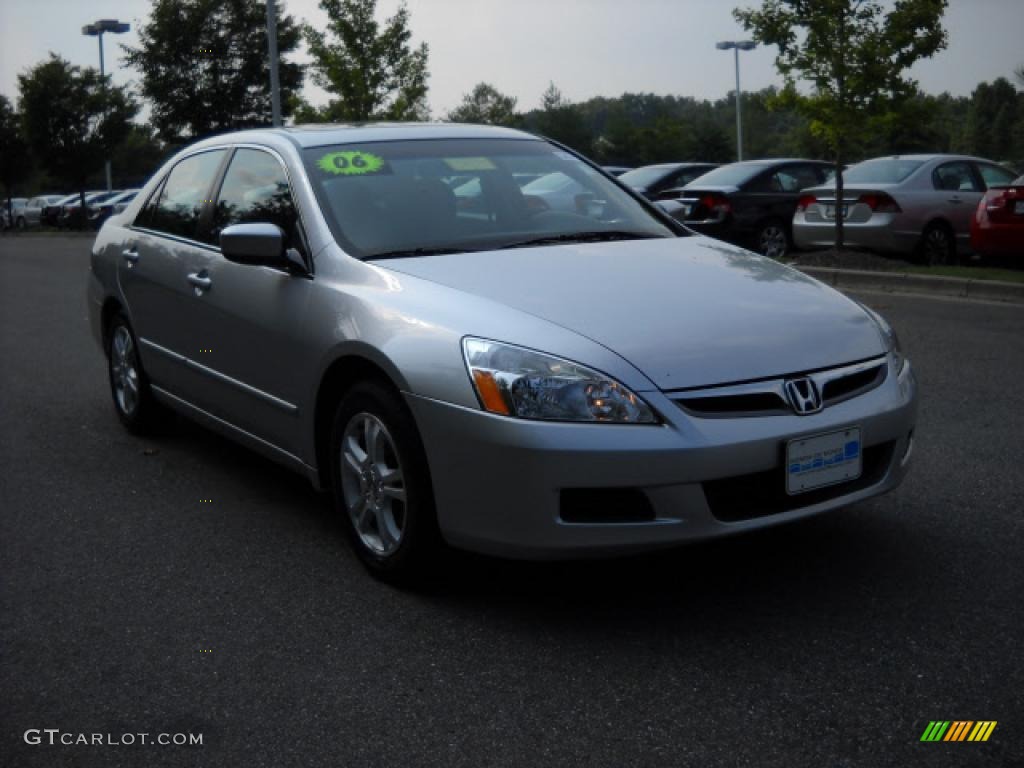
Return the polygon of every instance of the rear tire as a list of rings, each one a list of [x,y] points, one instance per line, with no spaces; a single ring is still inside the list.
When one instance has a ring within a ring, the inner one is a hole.
[[[927,226],[922,235],[918,250],[920,261],[927,266],[947,265],[956,265],[958,261],[955,238],[948,226],[938,223],[934,223]]]
[[[26,230],[27,224],[26,219],[23,217],[18,217],[16,221],[16,228],[20,231]]]
[[[119,419],[130,432],[141,435],[151,433],[159,420],[160,408],[154,399],[139,357],[137,339],[124,315],[118,314],[112,319],[107,337],[108,374],[114,406]]]
[[[780,220],[770,220],[761,224],[757,231],[756,242],[757,253],[777,260],[783,258],[792,251],[791,237],[785,223]]]
[[[332,425],[329,460],[334,503],[356,552],[372,575],[382,580],[407,585],[431,570],[444,546],[438,528],[433,494],[425,452],[412,416],[398,395],[381,383],[366,381],[354,385],[343,397],[336,411]]]

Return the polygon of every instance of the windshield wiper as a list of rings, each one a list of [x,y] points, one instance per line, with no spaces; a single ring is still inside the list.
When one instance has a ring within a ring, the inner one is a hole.
[[[471,252],[467,249],[447,247],[423,248],[403,249],[370,254],[361,259],[365,261],[383,259],[453,254]]]
[[[568,243],[576,243],[659,238],[664,236],[650,233],[626,230],[594,230],[533,238],[514,242],[500,246],[501,249],[505,249]]]

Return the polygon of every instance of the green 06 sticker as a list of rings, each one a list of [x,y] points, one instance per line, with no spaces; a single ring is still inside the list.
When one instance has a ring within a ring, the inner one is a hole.
[[[373,173],[378,171],[384,166],[384,159],[379,156],[370,153],[358,151],[342,151],[325,154],[319,159],[317,164],[323,171],[334,174],[347,175],[355,175]]]

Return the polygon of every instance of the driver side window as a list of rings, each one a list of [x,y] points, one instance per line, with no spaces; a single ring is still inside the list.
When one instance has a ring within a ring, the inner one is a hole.
[[[269,153],[261,150],[240,147],[235,153],[226,172],[215,206],[213,224],[209,236],[211,244],[218,244],[220,231],[229,226],[242,223],[274,223],[285,233],[286,246],[297,249],[301,254],[305,251],[299,231],[298,216],[292,198],[286,174],[279,161]]]

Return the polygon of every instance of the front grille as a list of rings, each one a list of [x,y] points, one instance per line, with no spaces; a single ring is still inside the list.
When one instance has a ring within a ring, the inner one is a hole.
[[[698,415],[709,417],[780,414],[790,412],[791,408],[780,394],[772,392],[754,393],[704,397],[680,398],[675,401],[685,410]]]
[[[886,367],[883,363],[876,367],[827,381],[822,388],[822,398],[825,405],[831,405],[859,395],[879,385],[886,376]]]
[[[638,488],[579,488],[560,490],[560,517],[563,522],[599,524],[653,522],[655,518],[654,510],[647,496]]]
[[[756,380],[695,390],[669,391],[668,395],[681,409],[695,416],[706,418],[746,417],[790,414],[794,411],[784,392],[784,385],[789,376]],[[874,360],[826,370],[792,374],[791,377],[804,376],[813,380],[820,391],[823,405],[827,407],[861,395],[879,386],[886,378],[887,366],[884,357]]]
[[[883,479],[892,461],[895,440],[864,448],[862,456],[862,475],[857,479],[790,496],[786,491],[786,479],[782,463],[773,470],[703,482],[702,486],[713,517],[724,522],[735,522],[763,517],[799,509],[823,502],[876,485]]]

